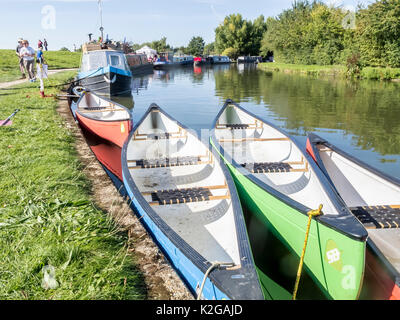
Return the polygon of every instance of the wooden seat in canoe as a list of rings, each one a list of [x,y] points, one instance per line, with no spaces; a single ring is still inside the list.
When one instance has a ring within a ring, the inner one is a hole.
[[[130,165],[127,167],[130,169],[141,169],[162,168],[180,166],[195,165],[208,164],[212,163],[211,159],[205,160],[200,159],[206,156],[187,156],[185,157],[164,158],[160,159],[148,159],[132,160],[128,160],[128,163],[135,163],[134,167]]]
[[[223,185],[219,186],[200,187],[192,188],[175,189],[167,190],[162,190],[151,192],[146,192],[141,194],[146,195],[150,195],[153,201],[148,204],[152,205],[167,205],[187,203],[204,201],[217,200],[228,199],[230,198],[229,194],[221,195],[213,195],[211,190],[222,189],[227,189],[227,185]]]
[[[268,173],[291,172],[307,172],[308,170],[308,163],[306,163],[305,168],[293,168],[292,165],[300,165],[305,163],[301,161],[297,162],[270,162],[252,163],[248,163],[242,164],[240,165],[253,173]]]
[[[400,206],[391,206],[389,205],[385,206],[379,205],[381,206],[362,206],[350,208],[352,212],[363,224],[367,229],[371,229],[400,228]]]

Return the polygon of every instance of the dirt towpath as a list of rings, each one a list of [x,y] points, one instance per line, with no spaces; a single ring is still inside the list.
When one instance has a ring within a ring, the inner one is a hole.
[[[0,82],[0,89],[8,88],[17,85],[27,82],[29,81],[26,79],[19,79],[21,80],[17,80],[8,82]],[[57,69],[53,70],[49,70],[48,72],[48,76],[61,72],[68,71],[76,71],[79,69]]]

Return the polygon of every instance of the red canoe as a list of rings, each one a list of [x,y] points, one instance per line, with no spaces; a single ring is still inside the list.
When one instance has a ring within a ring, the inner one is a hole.
[[[129,109],[125,107],[98,96],[90,92],[84,92],[77,103],[76,117],[82,127],[103,139],[109,141],[122,148],[124,143],[127,138],[132,127],[130,113]]]

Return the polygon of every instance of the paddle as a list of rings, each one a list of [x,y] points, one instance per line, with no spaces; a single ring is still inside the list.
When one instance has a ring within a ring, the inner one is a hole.
[[[18,111],[19,113],[20,109],[15,109],[15,110],[8,118],[4,120],[0,120],[0,127],[2,126],[11,125],[11,121],[10,123],[11,118],[15,116]]]

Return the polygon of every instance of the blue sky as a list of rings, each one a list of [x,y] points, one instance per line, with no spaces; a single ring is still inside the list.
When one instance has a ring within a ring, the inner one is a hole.
[[[278,15],[283,10],[291,7],[292,0],[147,0],[103,0],[103,23],[106,33],[112,39],[125,39],[138,43],[155,40],[165,36],[169,44],[176,47],[188,44],[192,36],[201,36],[208,43],[214,41],[214,30],[226,15],[233,13],[241,13],[245,19],[254,19],[262,13],[265,17]],[[50,50],[57,50],[64,46],[72,50],[74,43],[78,47],[87,40],[87,33],[92,33],[98,37],[100,22],[97,0],[4,0],[0,0],[1,9],[0,18],[1,42],[0,49],[14,48],[19,37],[27,38],[35,48],[39,38],[47,38]],[[359,3],[368,4],[374,0],[331,0],[323,2],[346,6],[355,6]]]

